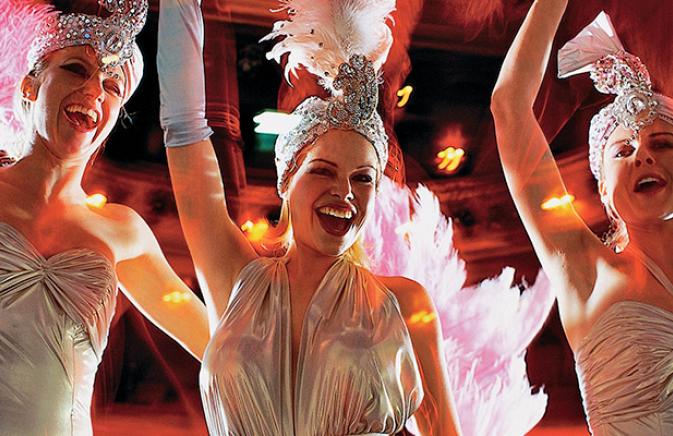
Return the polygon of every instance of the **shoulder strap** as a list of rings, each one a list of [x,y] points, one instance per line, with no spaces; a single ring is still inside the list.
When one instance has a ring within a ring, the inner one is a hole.
[[[673,294],[673,284],[669,278],[663,270],[658,266],[656,262],[640,250],[634,249],[635,254],[639,257],[642,262],[650,272],[660,283],[669,293]]]

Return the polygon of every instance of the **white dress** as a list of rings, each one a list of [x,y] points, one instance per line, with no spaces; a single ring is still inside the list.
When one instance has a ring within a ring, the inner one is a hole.
[[[618,436],[627,435],[668,436],[673,435],[673,313],[658,307],[635,301],[623,301],[613,305],[601,316],[581,343],[575,356],[577,372],[585,410],[593,436]],[[665,289],[673,294],[673,285],[663,272],[653,261],[642,255],[643,262]]]
[[[64,435],[83,436],[92,434],[90,410],[95,373],[105,347],[116,300],[116,279],[113,268],[106,257],[87,249],[68,250],[45,259],[16,229],[0,221],[0,435],[20,435],[25,436]]]
[[[229,304],[206,350],[200,377],[202,397],[210,436],[234,435],[241,436],[310,436],[389,435],[400,431],[419,406],[423,395],[421,380],[409,334],[395,296],[368,271],[342,258],[334,263],[323,278],[306,312],[298,355],[296,381],[292,386],[290,292],[285,259],[259,258],[244,267],[233,290]]]

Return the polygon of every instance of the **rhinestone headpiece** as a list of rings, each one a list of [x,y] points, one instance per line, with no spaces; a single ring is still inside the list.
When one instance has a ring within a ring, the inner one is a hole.
[[[304,148],[330,129],[352,130],[363,136],[373,145],[377,155],[381,176],[386,166],[388,158],[388,139],[381,117],[377,112],[378,100],[378,88],[381,83],[380,70],[385,61],[392,42],[392,33],[386,22],[395,6],[395,0],[353,0],[345,1],[323,0],[281,0],[282,9],[286,9],[291,19],[275,23],[274,29],[264,40],[284,36],[284,40],[276,45],[267,56],[281,62],[282,55],[287,54],[286,77],[290,81],[289,74],[301,65],[317,77],[322,85],[332,95],[325,100],[316,96],[307,98],[292,112],[299,120],[290,130],[277,138],[275,148],[279,196],[285,197],[289,175],[296,169],[298,155]]]
[[[38,61],[54,51],[68,47],[88,45],[95,49],[101,69],[111,75],[114,68],[130,63],[137,63],[126,72],[133,73],[131,79],[138,75],[138,64],[142,73],[142,64],[140,52],[134,39],[142,29],[146,20],[148,9],[148,0],[98,0],[99,4],[112,14],[106,18],[81,13],[61,14],[46,21],[39,30],[28,54],[29,69],[33,69]],[[126,80],[136,85],[139,80]],[[132,91],[125,94],[130,95]]]
[[[352,130],[362,135],[374,146],[381,171],[385,168],[388,157],[388,138],[381,117],[376,111],[378,100],[378,89],[379,81],[371,62],[362,56],[352,56],[350,62],[339,65],[339,74],[334,81],[334,87],[344,93],[326,100],[316,97],[310,97],[305,100],[291,113],[298,117],[298,122],[290,131],[278,136],[275,147],[275,158],[277,170],[277,188],[279,193],[283,198],[288,177],[296,168],[296,157],[300,151],[330,129]]]
[[[631,139],[636,139],[641,129],[653,123],[657,117],[673,124],[673,100],[653,91],[650,76],[648,70],[638,57],[626,52],[616,33],[609,16],[605,12],[601,12],[598,17],[558,52],[559,77],[563,78],[588,71],[595,87],[600,93],[616,95],[615,100],[604,108],[592,118],[589,137],[589,160],[592,173],[597,180],[601,178],[603,162],[603,151],[608,139],[617,127],[621,126],[631,131]]]

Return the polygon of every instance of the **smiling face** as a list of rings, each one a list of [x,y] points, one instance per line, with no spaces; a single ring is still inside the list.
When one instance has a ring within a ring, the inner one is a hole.
[[[119,66],[110,77],[99,70],[94,50],[89,45],[65,48],[54,52],[46,59],[45,66],[34,76],[27,76],[22,83],[23,99],[32,103],[27,115],[34,130],[35,136],[35,146],[43,146],[53,155],[60,159],[82,158],[86,159],[93,154],[108,137],[117,120],[122,106],[124,89],[124,74]]]
[[[631,132],[621,127],[617,128],[610,137],[603,152],[603,177],[599,184],[599,189],[604,202],[614,209],[621,218],[629,225],[646,225],[656,223],[673,216],[673,126],[667,122],[657,119],[653,124],[642,129],[637,140],[630,141]]]
[[[362,136],[354,132],[334,129],[322,134],[305,154],[298,170],[291,178],[288,188],[288,196],[290,215],[295,243],[300,247],[311,249],[322,255],[337,256],[346,252],[356,241],[375,199],[375,189],[379,171],[376,153],[373,146]]]

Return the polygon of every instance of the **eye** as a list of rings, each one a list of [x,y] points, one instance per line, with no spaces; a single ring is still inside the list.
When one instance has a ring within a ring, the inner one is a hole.
[[[652,148],[657,149],[662,149],[673,148],[673,142],[665,140],[660,139],[652,143]]]
[[[359,181],[357,182],[369,184],[373,182],[375,178],[371,175],[367,173],[362,173],[364,174],[359,174],[354,176],[354,180]]]
[[[615,147],[615,151],[614,152],[613,157],[618,158],[624,158],[629,156],[633,154],[634,150],[635,150],[633,146],[629,144],[624,144],[617,147]]]
[[[104,86],[106,90],[107,91],[113,94],[118,97],[122,97],[122,92],[120,84],[116,81],[111,79],[104,81]]]
[[[313,174],[321,176],[329,176],[333,174],[331,170],[327,168],[321,167],[314,167],[309,170],[310,173]]]
[[[63,69],[81,78],[87,78],[89,74],[87,68],[83,65],[79,63],[69,63],[71,64],[66,64],[62,66]]]

